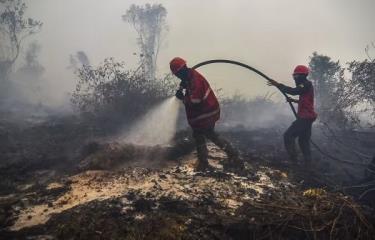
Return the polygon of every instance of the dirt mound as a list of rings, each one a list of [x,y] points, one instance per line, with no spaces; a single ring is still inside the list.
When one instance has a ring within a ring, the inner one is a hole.
[[[116,142],[91,142],[81,148],[81,158],[82,160],[79,164],[78,169],[79,171],[90,170],[109,170],[125,166],[135,166],[133,165],[148,167],[148,168],[163,167],[167,166],[170,161],[176,162],[183,156],[193,151],[195,146],[191,139],[178,139],[173,144],[173,146],[147,146],[127,144]]]
[[[71,190],[53,202],[51,212],[44,212],[49,219],[38,224],[35,220],[40,220],[40,215],[25,211],[13,227],[16,232],[5,232],[5,237],[16,238],[32,237],[38,239],[95,239],[276,239],[370,239],[374,236],[373,227],[364,214],[362,209],[350,198],[341,194],[328,193],[324,191],[304,191],[297,186],[290,183],[286,173],[266,168],[258,169],[255,174],[244,177],[218,170],[213,172],[194,173],[188,161],[184,166],[160,170],[153,170],[142,168],[128,168],[118,172],[98,171],[90,171],[71,177]],[[20,220],[23,216],[32,216],[24,219],[33,225]]]

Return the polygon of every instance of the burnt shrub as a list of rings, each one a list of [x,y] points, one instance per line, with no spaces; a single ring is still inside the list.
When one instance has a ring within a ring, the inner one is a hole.
[[[78,81],[75,90],[72,94],[71,100],[77,111],[79,111],[84,118],[91,120],[94,124],[100,123],[101,126],[112,128],[122,125],[125,123],[130,123],[149,110],[153,106],[174,93],[178,81],[174,81],[171,75],[167,75],[163,78],[158,78],[146,80],[145,76],[140,67],[134,70],[128,70],[123,62],[116,62],[113,58],[105,59],[103,63],[96,67],[90,66],[83,66],[77,70]]]

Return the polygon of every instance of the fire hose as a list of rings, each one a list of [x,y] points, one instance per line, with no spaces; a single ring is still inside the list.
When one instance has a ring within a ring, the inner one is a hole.
[[[192,68],[195,69],[199,68],[203,66],[215,63],[223,63],[237,65],[247,69],[253,72],[254,72],[262,77],[267,80],[272,80],[272,79],[262,72],[246,64],[236,61],[224,59],[213,59],[215,60],[210,60],[199,63],[193,66]],[[311,143],[317,150],[319,152],[323,155],[333,160],[344,163],[354,165],[368,166],[369,165],[365,163],[346,161],[348,160],[343,160],[335,157],[324,151],[312,140],[310,140]],[[297,113],[294,106],[293,105],[290,101],[287,101],[295,117],[298,118]],[[286,93],[277,88],[283,95],[287,100],[289,98],[288,97]]]

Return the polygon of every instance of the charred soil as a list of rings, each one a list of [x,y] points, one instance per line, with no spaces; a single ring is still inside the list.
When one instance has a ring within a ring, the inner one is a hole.
[[[76,127],[76,131],[53,126],[49,130],[39,126],[37,137],[31,130],[9,130],[3,137],[2,153],[9,159],[2,163],[1,172],[4,180],[1,186],[0,239],[7,239],[375,239],[373,197],[370,192],[364,196],[365,187],[358,187],[353,190],[341,186],[351,183],[352,179],[344,177],[346,171],[336,171],[335,165],[327,163],[322,157],[317,159],[313,167],[307,167],[303,164],[290,164],[282,148],[281,133],[276,130],[235,130],[222,133],[241,150],[246,168],[231,172],[223,170],[222,165],[226,160],[225,154],[213,145],[209,145],[211,170],[206,172],[194,172],[196,158],[193,142],[188,132],[177,133],[172,146],[139,146],[95,138],[91,135],[78,130],[78,126],[72,124],[69,129]],[[365,184],[371,185],[373,180],[369,179]],[[24,152],[20,154],[20,145]]]

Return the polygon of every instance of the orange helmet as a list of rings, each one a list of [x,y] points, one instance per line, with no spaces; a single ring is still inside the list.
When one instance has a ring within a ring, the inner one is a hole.
[[[186,61],[183,59],[179,57],[177,57],[173,58],[170,62],[170,68],[173,74],[175,74],[179,71],[184,67],[186,67]]]
[[[303,65],[299,65],[295,67],[293,74],[304,74],[308,75],[309,73],[309,68],[306,66]]]

